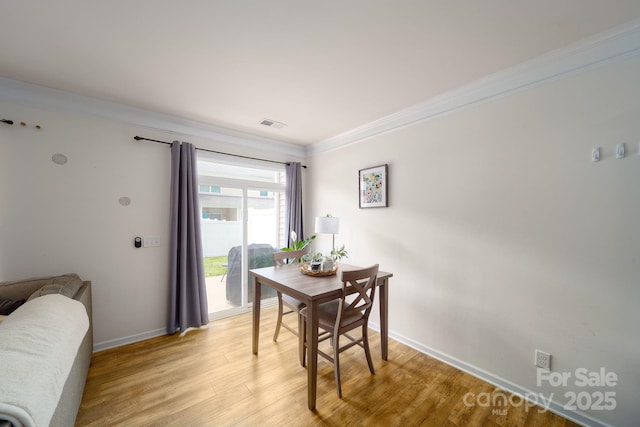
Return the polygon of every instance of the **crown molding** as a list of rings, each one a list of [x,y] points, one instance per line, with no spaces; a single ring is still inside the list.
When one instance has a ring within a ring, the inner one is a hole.
[[[289,156],[302,159],[306,156],[304,147],[272,139],[257,136],[212,125],[113,102],[38,85],[0,77],[0,100],[8,101],[27,106],[65,112],[73,115],[90,116],[143,127],[163,132],[190,137],[200,137],[209,140],[248,148],[254,150],[265,151]]]
[[[640,54],[640,18],[624,25],[510,68],[382,118],[305,147],[160,113],[60,90],[0,77],[0,99],[38,108],[51,109],[77,115],[97,117],[179,135],[198,137],[213,141],[300,158],[345,147],[394,130],[492,100],[551,81],[556,80],[584,71],[616,62]]]
[[[640,18],[626,24],[558,50],[553,51],[521,64],[504,70],[472,83],[348,131],[307,146],[307,156],[337,149],[416,123],[506,96],[510,94],[594,68],[613,63],[640,54]]]

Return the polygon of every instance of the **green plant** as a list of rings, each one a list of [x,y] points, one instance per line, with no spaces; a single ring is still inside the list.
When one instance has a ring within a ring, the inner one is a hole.
[[[346,249],[344,243],[340,248],[336,249],[334,248],[331,252],[331,256],[335,262],[336,261],[343,259],[341,258],[346,258],[348,257],[348,253]]]
[[[316,235],[312,235],[312,236],[306,239],[302,240],[298,240],[296,232],[292,230],[290,234],[291,238],[291,242],[290,246],[285,248],[281,248],[282,251],[291,251],[302,250],[312,242],[316,237]]]

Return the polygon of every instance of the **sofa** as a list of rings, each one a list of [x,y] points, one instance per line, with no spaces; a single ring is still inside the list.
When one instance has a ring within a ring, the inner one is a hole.
[[[93,351],[93,336],[91,282],[82,280],[75,273],[63,275],[0,283],[0,308],[8,309],[11,313],[0,318],[0,427],[11,426],[74,426],[81,401]]]
[[[226,284],[226,298],[228,302],[235,306],[241,305],[242,299],[242,246],[235,246],[230,249],[228,255],[228,266]],[[257,268],[274,266],[273,257],[274,248],[269,244],[250,244],[248,247],[248,270]],[[261,295],[261,299],[276,297],[277,293],[273,288],[267,287],[263,287]],[[253,288],[249,282],[248,291],[248,302],[253,302]]]

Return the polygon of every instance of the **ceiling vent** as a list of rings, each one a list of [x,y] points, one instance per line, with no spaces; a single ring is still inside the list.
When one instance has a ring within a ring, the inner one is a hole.
[[[287,125],[288,124],[269,119],[264,119],[259,123],[262,125],[277,129],[281,129],[287,126]]]

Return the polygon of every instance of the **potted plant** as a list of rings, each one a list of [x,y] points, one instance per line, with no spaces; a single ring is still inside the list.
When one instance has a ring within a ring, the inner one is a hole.
[[[291,239],[291,243],[289,247],[281,248],[282,251],[291,251],[302,250],[312,242],[316,237],[316,235],[312,235],[312,236],[306,239],[302,240],[298,240],[297,233],[293,230],[291,230],[290,235]]]
[[[340,248],[336,249],[334,248],[331,252],[331,257],[333,260],[335,262],[348,257],[348,253],[346,249],[344,243]]]
[[[305,262],[309,264],[309,269],[313,271],[320,271],[321,269],[324,257],[322,253],[320,252],[316,252],[318,253],[310,254],[305,254],[302,259],[304,263]]]

